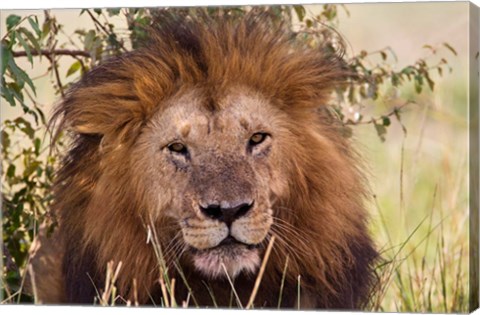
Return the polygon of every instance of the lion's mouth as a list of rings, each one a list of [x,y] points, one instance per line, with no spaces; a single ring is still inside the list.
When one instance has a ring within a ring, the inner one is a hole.
[[[217,248],[223,248],[226,250],[227,250],[231,247],[237,245],[241,245],[246,247],[246,248],[251,250],[259,247],[259,244],[247,244],[240,241],[229,235],[216,246],[206,250],[209,250]]]
[[[225,277],[228,273],[229,277],[234,278],[242,272],[250,273],[254,273],[257,269],[260,263],[259,250],[258,252],[259,244],[248,244],[241,242],[230,236],[228,236],[217,245],[211,248],[201,250],[192,248],[191,249],[194,267],[208,277],[213,278]]]

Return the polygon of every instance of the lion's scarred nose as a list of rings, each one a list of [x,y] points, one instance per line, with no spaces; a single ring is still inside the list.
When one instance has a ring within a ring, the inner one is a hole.
[[[229,227],[234,221],[243,216],[247,214],[253,206],[254,202],[253,201],[249,202],[243,202],[232,205],[225,203],[216,204],[216,203],[206,205],[200,205],[200,209],[202,213],[209,217],[220,221],[226,223]]]

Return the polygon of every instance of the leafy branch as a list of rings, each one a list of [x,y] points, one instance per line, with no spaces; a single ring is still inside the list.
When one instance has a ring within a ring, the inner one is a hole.
[[[90,17],[94,23],[98,30],[99,27],[107,37],[109,41],[115,45],[119,46],[123,52],[127,52],[128,51],[124,46],[122,42],[117,40],[117,36],[113,31],[113,25],[109,23],[110,29],[111,30],[107,30],[105,26],[92,14],[90,10],[87,9],[83,11],[87,13]],[[97,13],[101,14],[102,10],[98,9],[96,9]]]

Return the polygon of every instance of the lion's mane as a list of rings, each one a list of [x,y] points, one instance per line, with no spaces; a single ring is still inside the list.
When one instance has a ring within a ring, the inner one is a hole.
[[[289,184],[288,194],[280,197],[273,206],[286,211],[278,211],[274,217],[294,228],[293,238],[284,242],[276,242],[262,281],[255,306],[277,307],[279,288],[283,288],[282,306],[290,307],[296,306],[298,289],[308,297],[301,301],[301,307],[332,308],[359,308],[365,303],[372,283],[372,264],[377,255],[367,231],[367,214],[364,205],[367,190],[357,157],[338,125],[329,120],[324,110],[333,89],[346,78],[342,57],[329,51],[309,48],[264,15],[251,14],[236,24],[227,18],[214,21],[209,19],[174,18],[166,14],[159,16],[159,26],[150,30],[151,42],[138,50],[108,60],[88,73],[72,87],[57,109],[54,118],[59,132],[68,132],[72,140],[55,182],[53,212],[57,217],[65,247],[62,269],[67,303],[91,303],[96,293],[94,287],[104,288],[106,264],[112,260],[123,263],[117,282],[119,294],[127,299],[148,303],[159,298],[157,259],[150,243],[146,242],[146,228],[150,209],[141,181],[131,175],[135,172],[128,162],[131,150],[146,121],[173,95],[195,86],[210,92],[212,98],[231,87],[246,86],[258,92],[287,115],[291,131],[296,137],[287,155],[291,166],[287,173]],[[194,271],[185,266],[184,275],[199,304],[212,304],[210,294]],[[154,223],[161,243],[166,244],[174,236],[169,219],[159,217]],[[253,287],[254,278],[238,279],[235,285],[241,300],[246,301]],[[224,305],[222,289],[229,291],[228,282],[219,280],[210,284],[219,305]],[[178,299],[185,299],[181,278],[172,267],[172,276],[177,278]],[[132,285],[134,278],[137,284],[135,294]]]

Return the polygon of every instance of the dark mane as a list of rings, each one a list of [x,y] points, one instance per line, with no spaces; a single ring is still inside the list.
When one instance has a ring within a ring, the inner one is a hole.
[[[140,283],[138,298],[141,303],[149,303],[151,294],[158,289],[157,261],[150,245],[145,243],[145,228],[139,217],[145,216],[145,207],[132,192],[128,166],[129,153],[146,122],[165,105],[166,100],[193,87],[202,89],[215,99],[228,90],[244,86],[256,91],[287,115],[292,134],[297,135],[288,158],[293,166],[289,177],[289,194],[277,202],[282,207],[295,210],[279,214],[278,219],[286,221],[304,233],[306,241],[296,244],[287,269],[285,293],[295,296],[300,274],[302,288],[317,297],[312,306],[319,308],[360,308],[366,301],[374,279],[372,265],[377,255],[367,229],[368,216],[363,204],[367,195],[365,180],[359,166],[360,162],[350,144],[333,125],[325,123],[324,115],[318,113],[329,101],[333,89],[343,83],[348,76],[340,49],[337,53],[308,47],[283,26],[273,23],[268,14],[248,14],[237,23],[228,18],[176,17],[166,12],[160,12],[155,16],[158,26],[151,29],[151,41],[142,48],[107,61],[93,69],[69,90],[64,101],[57,106],[54,118],[58,131],[68,131],[72,137],[72,144],[64,159],[55,184],[55,201],[52,209],[58,218],[67,245],[63,266],[68,302],[86,302],[96,295],[91,282],[103,288],[105,266],[112,257],[124,263],[118,282],[119,295],[132,299],[132,279]],[[286,255],[292,251],[279,245],[279,251],[272,253],[258,299],[270,300],[269,308],[276,306]],[[210,301],[210,296],[198,280],[195,285],[201,301]],[[251,291],[253,280],[240,280],[240,293],[246,295]],[[95,198],[104,198],[101,209],[89,206]],[[292,306],[296,299],[288,297],[282,305]],[[173,233],[165,230],[162,240],[166,242]],[[216,283],[220,297],[224,283]],[[187,291],[179,285],[179,295]],[[155,223],[162,227],[167,219]],[[195,283],[197,278],[185,271]]]

